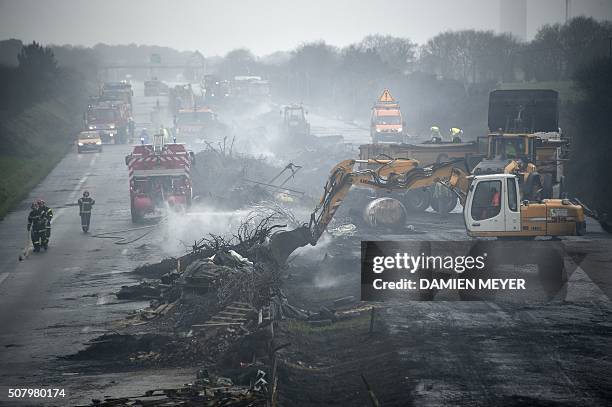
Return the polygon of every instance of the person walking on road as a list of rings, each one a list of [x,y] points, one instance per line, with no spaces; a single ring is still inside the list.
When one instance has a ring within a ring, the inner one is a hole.
[[[45,232],[41,238],[41,243],[42,247],[46,250],[48,249],[48,243],[50,239],[51,233],[51,221],[53,217],[53,213],[52,209],[47,206],[44,200],[40,199],[38,203],[40,210],[45,221]]]
[[[42,246],[43,242],[43,235],[47,236],[46,235],[46,221],[43,216],[43,212],[39,206],[38,201],[32,203],[30,212],[28,218],[27,229],[30,233],[31,240],[34,248],[34,252],[39,252]]]
[[[83,232],[87,233],[90,225],[91,213],[91,209],[95,203],[94,199],[90,197],[89,191],[84,191],[82,197],[78,201],[79,208],[80,212],[81,222]]]

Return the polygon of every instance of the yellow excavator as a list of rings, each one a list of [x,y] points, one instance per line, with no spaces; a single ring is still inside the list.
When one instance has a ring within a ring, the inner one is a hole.
[[[461,163],[455,161],[436,164],[430,167],[420,167],[418,161],[410,159],[373,159],[361,160],[349,159],[341,162],[334,167],[324,188],[323,196],[312,214],[308,224],[293,230],[280,232],[271,237],[270,248],[273,256],[279,263],[284,263],[290,254],[297,248],[308,244],[315,245],[352,187],[390,191],[407,190],[426,187],[440,183],[456,193],[463,207],[463,216],[468,235],[472,237],[533,238],[540,236],[552,237],[582,235],[586,232],[585,213],[599,220],[598,216],[577,200],[563,199],[545,199],[534,202],[522,199],[519,187],[519,176],[513,173],[478,175],[472,175],[461,169]],[[355,164],[362,164],[366,169],[354,170]],[[610,229],[603,223],[604,229]]]

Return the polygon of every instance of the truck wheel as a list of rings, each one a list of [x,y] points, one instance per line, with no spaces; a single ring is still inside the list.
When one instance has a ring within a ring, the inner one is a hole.
[[[82,153],[82,150],[79,146],[77,149],[77,153],[80,154]]]
[[[405,206],[408,211],[421,212],[425,211],[430,205],[431,201],[431,193],[426,189],[423,188],[409,191],[404,194],[403,202]]]

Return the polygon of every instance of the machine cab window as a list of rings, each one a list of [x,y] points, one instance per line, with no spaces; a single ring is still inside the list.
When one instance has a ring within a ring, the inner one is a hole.
[[[498,215],[501,209],[501,181],[497,180],[492,180],[490,181],[482,181],[477,184],[475,190],[471,208],[471,217],[475,220],[483,220],[492,218]]]
[[[507,179],[507,183],[508,197],[507,195],[508,203],[508,207],[510,211],[514,212],[518,211],[518,204],[517,189],[516,180],[513,178],[509,178]]]
[[[525,147],[524,140],[520,138],[507,138],[501,137],[496,140],[495,147],[494,155],[506,159],[515,159],[523,157],[525,154]]]

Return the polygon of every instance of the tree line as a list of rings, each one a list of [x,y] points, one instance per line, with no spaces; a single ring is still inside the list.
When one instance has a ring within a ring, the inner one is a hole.
[[[546,82],[569,81],[580,67],[597,57],[608,56],[612,27],[611,22],[601,22],[585,17],[577,17],[564,24],[546,25],[540,28],[532,41],[522,42],[508,34],[497,34],[491,31],[466,30],[442,32],[420,46],[409,39],[382,35],[369,35],[359,42],[342,48],[335,47],[322,41],[303,44],[289,52],[280,52],[264,57],[257,57],[246,49],[234,49],[222,58],[209,60],[209,65],[221,77],[229,79],[237,75],[260,75],[270,80],[276,99],[311,104],[348,119],[366,120],[373,101],[384,88],[389,88],[404,107],[408,129],[414,133],[425,132],[433,123],[445,128],[455,126],[464,128],[468,134],[479,135],[486,129],[486,109],[488,92],[503,82]]]

